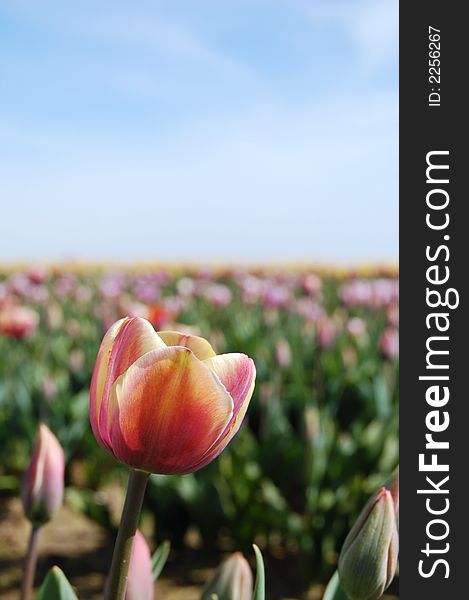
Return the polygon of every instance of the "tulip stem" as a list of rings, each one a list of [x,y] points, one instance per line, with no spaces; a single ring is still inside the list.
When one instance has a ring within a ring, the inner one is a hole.
[[[39,526],[33,525],[31,531],[24,566],[24,572],[21,590],[21,600],[30,600],[32,596],[38,553],[38,546],[39,536],[41,529]]]
[[[128,485],[126,497],[115,545],[105,598],[108,600],[124,600],[127,583],[130,557],[134,538],[137,527],[149,474],[142,471],[131,470]]]

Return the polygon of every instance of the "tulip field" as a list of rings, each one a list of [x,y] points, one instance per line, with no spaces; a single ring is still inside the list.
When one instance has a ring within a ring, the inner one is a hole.
[[[264,597],[259,581],[262,559],[265,566],[265,598],[314,600],[396,598],[397,534],[394,513],[397,509],[395,471],[398,464],[398,277],[394,269],[363,268],[352,271],[308,267],[230,268],[138,265],[131,267],[66,265],[50,267],[25,266],[0,270],[0,599],[24,598],[73,598],[38,590],[51,567],[49,579],[67,576],[77,598],[124,598],[122,556],[133,547],[125,599],[208,599],[257,600]],[[387,560],[388,581],[358,581],[355,575],[367,560]],[[26,583],[29,522],[40,532],[37,568],[30,562],[30,584]],[[371,519],[382,524],[383,554],[366,555]],[[135,543],[125,550],[123,533],[139,515],[133,505],[144,499]],[[339,564],[341,591],[323,591]],[[38,469],[42,469],[44,497],[38,498]],[[131,497],[122,513],[129,469]]]

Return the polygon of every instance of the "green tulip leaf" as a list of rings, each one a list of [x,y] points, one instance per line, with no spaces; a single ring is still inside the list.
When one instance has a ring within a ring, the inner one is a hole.
[[[323,598],[323,600],[349,600],[345,593],[340,586],[338,571],[336,571],[330,580],[326,588]]]
[[[157,580],[166,563],[170,550],[170,542],[166,540],[160,544],[155,551],[152,557],[152,571],[153,581]]]
[[[256,577],[253,596],[253,600],[265,600],[265,572],[263,559],[262,554],[260,550],[257,545],[253,544],[253,548],[256,556]]]
[[[60,568],[55,566],[50,569],[41,587],[37,594],[35,595],[34,600],[78,600],[78,599],[66,577]]]

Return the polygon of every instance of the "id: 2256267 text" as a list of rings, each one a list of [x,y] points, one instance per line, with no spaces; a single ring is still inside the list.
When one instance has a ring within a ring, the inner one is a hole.
[[[441,103],[440,82],[441,84],[441,63],[440,56],[441,50],[440,43],[440,29],[430,26],[429,25],[428,36],[428,81],[431,87],[428,97],[428,105],[431,107],[439,107]]]

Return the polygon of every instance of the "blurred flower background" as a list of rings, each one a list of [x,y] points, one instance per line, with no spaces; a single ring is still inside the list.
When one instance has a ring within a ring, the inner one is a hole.
[[[0,5],[0,172],[3,208],[0,223],[0,599],[16,599],[28,529],[17,498],[39,421],[46,423],[63,445],[66,462],[65,504],[55,519],[43,527],[38,568],[40,580],[53,564],[59,564],[84,598],[100,598],[123,498],[125,472],[96,443],[89,426],[88,405],[91,374],[102,335],[113,322],[126,315],[147,318],[156,329],[173,329],[206,337],[218,352],[244,352],[255,360],[258,379],[248,415],[237,437],[219,458],[198,473],[182,476],[151,476],[141,528],[152,549],[165,538],[173,543],[169,561],[156,586],[158,598],[196,600],[222,558],[237,550],[252,558],[252,541],[263,549],[267,571],[267,598],[320,599],[324,583],[336,567],[342,543],[365,502],[397,465],[399,296],[397,274],[397,4],[392,0],[185,2],[29,2],[6,0]]]

